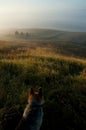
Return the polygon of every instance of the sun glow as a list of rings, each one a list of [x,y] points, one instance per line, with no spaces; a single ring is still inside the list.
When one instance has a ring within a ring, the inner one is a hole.
[[[2,1],[0,0],[0,28],[14,28],[18,27],[25,28],[40,28],[44,27],[58,29],[59,26],[62,26],[62,24],[66,24],[67,25],[71,24],[72,25],[78,23],[83,25],[84,27],[85,25],[86,17],[86,13],[85,4],[82,3],[86,3],[86,1],[82,0],[70,1],[65,0],[65,2],[62,0],[57,0],[59,1],[53,0],[48,1],[50,0],[45,1],[35,0],[29,1],[31,0],[14,0],[16,1],[10,0],[6,1],[4,0]],[[58,24],[61,23],[61,25]]]

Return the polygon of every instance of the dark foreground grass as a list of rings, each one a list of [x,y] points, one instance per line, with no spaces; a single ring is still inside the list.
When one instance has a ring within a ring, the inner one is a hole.
[[[52,56],[45,56],[47,55],[42,56],[38,55],[39,56],[33,56],[29,55],[29,56],[25,58],[22,57],[19,61],[19,58],[9,59],[11,60],[5,59],[0,61],[0,130],[14,130],[20,119],[22,115],[23,111],[24,108],[27,103],[27,97],[28,91],[31,86],[35,88],[36,89],[41,86],[43,88],[45,100],[44,109],[44,120],[42,125],[41,130],[51,130],[55,129],[64,130],[86,130],[86,64],[83,60],[82,62],[75,59],[66,58]]]

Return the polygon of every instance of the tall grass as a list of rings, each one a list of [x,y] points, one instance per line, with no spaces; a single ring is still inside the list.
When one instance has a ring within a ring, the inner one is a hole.
[[[63,56],[56,53],[50,48],[42,48],[38,47],[34,48],[28,48],[27,50],[21,49],[20,48],[20,53],[18,47],[13,52],[11,47],[8,52],[5,51],[1,52],[0,57],[0,124],[1,130],[10,130],[15,128],[22,114],[24,108],[27,102],[27,98],[28,90],[31,86],[35,88],[35,89],[41,86],[43,88],[44,92],[45,101],[44,108],[44,121],[41,129],[44,130],[58,129],[60,130],[64,129],[65,130],[74,130],[78,129],[85,130],[86,128],[86,61],[81,59],[75,59],[77,58]],[[11,124],[13,124],[12,126],[11,128]]]

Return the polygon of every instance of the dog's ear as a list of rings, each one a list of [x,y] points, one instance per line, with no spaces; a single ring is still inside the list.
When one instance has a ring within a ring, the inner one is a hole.
[[[39,90],[38,94],[41,99],[43,97],[43,93],[42,88],[39,88]]]
[[[32,87],[31,87],[29,91],[28,98],[28,103],[30,103],[30,101],[34,95],[34,91]]]
[[[32,87],[30,89],[29,95],[34,95],[34,91]]]

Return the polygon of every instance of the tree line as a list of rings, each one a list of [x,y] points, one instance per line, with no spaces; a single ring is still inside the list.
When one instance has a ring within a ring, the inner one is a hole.
[[[15,31],[15,36],[17,36],[28,37],[30,34],[27,32],[23,33],[25,32],[21,32]]]

